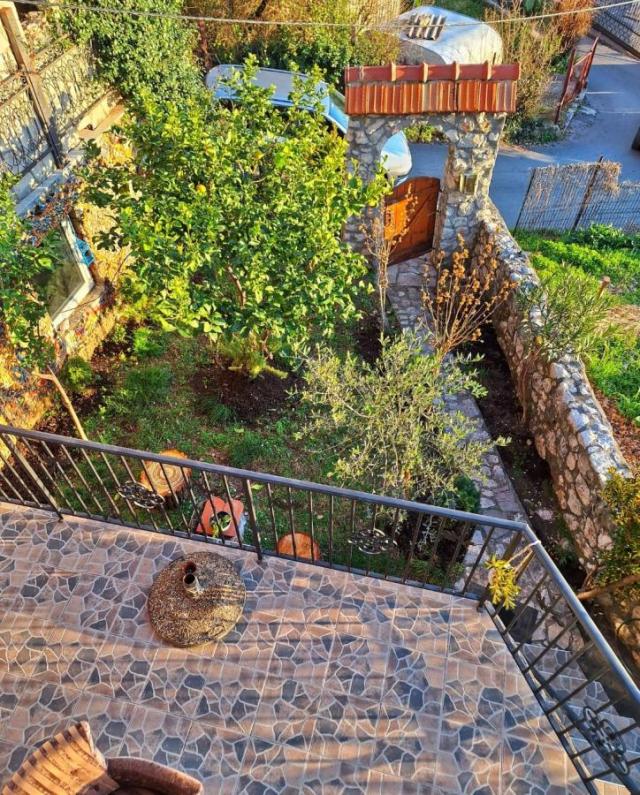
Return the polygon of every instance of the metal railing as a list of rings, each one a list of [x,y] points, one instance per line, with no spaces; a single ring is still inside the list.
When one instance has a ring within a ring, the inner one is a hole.
[[[478,609],[486,609],[590,792],[596,792],[596,778],[625,784],[633,793],[640,793],[640,691],[530,528],[523,523],[249,471],[0,425],[0,501],[53,511],[61,517],[76,516],[245,550],[259,556],[272,555],[437,590],[477,600]],[[487,560],[494,554],[514,561],[520,591],[513,610],[494,606],[489,599]]]

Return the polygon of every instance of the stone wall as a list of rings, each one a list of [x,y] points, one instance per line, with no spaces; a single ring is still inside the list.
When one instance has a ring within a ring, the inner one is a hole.
[[[351,116],[347,137],[350,157],[358,160],[358,171],[365,180],[370,180],[376,172],[384,144],[391,136],[405,128],[420,123],[428,123],[443,133],[448,142],[448,152],[443,174],[434,174],[429,176],[441,177],[441,189],[434,239],[434,248],[440,248],[446,252],[452,252],[456,246],[457,235],[461,233],[467,239],[473,239],[483,221],[490,219],[493,207],[489,197],[489,187],[497,154],[498,146],[506,114],[471,113],[454,113],[442,115],[368,116]],[[362,236],[358,220],[346,229],[346,239],[357,248],[361,246]],[[475,175],[475,185],[461,190],[461,177],[467,177]]]
[[[592,389],[581,361],[573,356],[552,363],[538,362],[525,364],[526,339],[516,295],[512,293],[509,299],[496,314],[494,325],[499,343],[507,360],[521,404],[525,406],[529,425],[538,453],[549,465],[554,489],[565,523],[572,536],[579,559],[587,571],[593,570],[600,552],[610,545],[612,525],[607,508],[600,495],[612,469],[628,475],[629,468],[615,440],[611,426]],[[495,241],[502,276],[518,281],[522,290],[538,280],[526,254],[521,250],[496,212],[493,220],[482,227],[477,241],[480,246],[490,237]],[[629,631],[629,618],[640,618],[640,605],[627,604],[618,594],[615,600],[606,596],[600,600],[615,629],[624,624],[626,637],[620,636],[640,661],[640,621],[634,622],[638,630]]]
[[[627,50],[640,57],[640,0],[632,5],[604,9],[596,14],[594,20],[594,27],[607,35]],[[596,5],[607,5],[607,0],[597,0]]]

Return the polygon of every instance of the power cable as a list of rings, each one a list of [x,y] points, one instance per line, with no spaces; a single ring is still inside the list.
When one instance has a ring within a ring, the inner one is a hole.
[[[48,0],[19,0],[20,4],[33,6],[44,10],[53,9],[76,11],[84,11],[98,14],[128,16],[142,18],[155,18],[202,22],[212,22],[220,24],[234,24],[250,26],[278,27],[326,28],[384,32],[401,31],[413,26],[410,21],[392,21],[375,25],[366,25],[362,26],[352,23],[285,20],[266,20],[187,14],[177,14],[121,8],[103,7],[79,4],[52,2]],[[508,24],[525,21],[533,21],[594,12],[636,4],[640,0],[618,0],[616,2],[580,9],[544,13],[530,16],[508,17],[489,21],[493,24]],[[483,20],[464,22],[447,22],[446,27],[470,27],[488,23]]]

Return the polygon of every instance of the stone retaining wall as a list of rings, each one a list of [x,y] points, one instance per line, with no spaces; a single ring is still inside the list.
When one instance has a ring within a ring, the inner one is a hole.
[[[507,360],[520,401],[526,408],[529,425],[538,453],[549,465],[555,493],[565,522],[571,534],[580,560],[587,571],[593,570],[600,552],[609,546],[612,524],[607,508],[600,495],[612,469],[628,475],[629,468],[613,435],[612,428],[592,389],[581,361],[571,356],[553,363],[540,362],[524,364],[526,346],[521,313],[514,293],[496,314],[494,325],[499,343]],[[478,241],[481,246],[489,237],[494,239],[503,277],[518,280],[522,289],[538,280],[527,256],[510,234],[497,212],[494,220],[481,228]],[[601,600],[616,629],[625,621],[625,635],[629,634],[629,618],[640,618],[640,606],[624,604],[622,599],[606,597]],[[640,661],[640,621],[636,621],[631,646]]]

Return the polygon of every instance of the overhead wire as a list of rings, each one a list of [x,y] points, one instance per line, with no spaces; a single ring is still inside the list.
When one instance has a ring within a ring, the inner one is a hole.
[[[233,24],[251,26],[274,27],[328,28],[339,29],[388,32],[408,29],[413,26],[409,19],[391,21],[374,25],[362,25],[350,22],[324,22],[312,20],[269,20],[246,18],[223,17],[195,14],[175,14],[164,12],[102,6],[94,6],[77,3],[57,2],[53,0],[19,0],[21,5],[30,5],[44,10],[53,9],[76,11],[84,11],[98,14],[128,16],[143,18],[155,18],[224,24]],[[618,0],[614,2],[585,8],[543,13],[526,16],[507,16],[497,19],[491,20],[491,24],[509,24],[526,21],[534,21],[601,11],[636,4],[640,0]],[[447,28],[458,27],[471,27],[486,23],[482,20],[468,21],[447,21]]]

